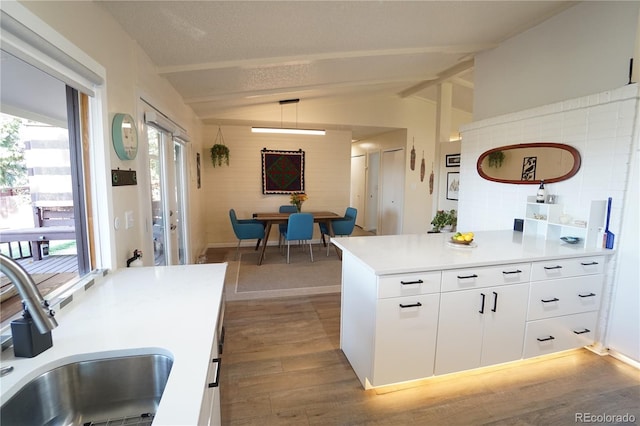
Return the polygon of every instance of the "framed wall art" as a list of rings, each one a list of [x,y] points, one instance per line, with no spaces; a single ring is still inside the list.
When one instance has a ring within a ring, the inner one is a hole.
[[[265,148],[261,151],[262,159],[262,190],[263,194],[282,194],[299,193],[305,191],[304,178],[305,153],[301,149],[297,151],[288,151],[268,150]]]
[[[459,186],[459,180],[460,172],[447,172],[447,182],[446,199],[451,200],[458,200]]]
[[[445,163],[446,167],[459,167],[460,165],[460,154],[451,154],[445,156]]]

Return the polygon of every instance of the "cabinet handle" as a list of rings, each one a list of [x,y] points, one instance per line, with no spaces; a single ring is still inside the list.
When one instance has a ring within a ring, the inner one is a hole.
[[[406,305],[401,303],[399,304],[400,308],[401,308],[419,307],[423,305],[419,302],[417,302],[413,304],[406,304]]]
[[[502,273],[506,275],[507,274],[515,274],[523,272],[520,270],[516,270],[514,271],[503,271]]]
[[[554,337],[550,335],[549,337],[543,338],[537,338],[538,341],[541,342],[553,340],[555,339]]]
[[[424,282],[423,280],[419,279],[418,280],[410,281],[402,281],[401,279],[400,283],[403,285],[421,284]]]
[[[558,298],[554,298],[552,299],[541,299],[541,302],[546,303],[556,302],[560,300]]]
[[[595,294],[591,292],[592,293],[586,294],[578,294],[579,297],[584,298],[589,297],[593,297],[597,295]]]
[[[545,266],[544,269],[547,270],[562,269],[562,266],[560,265],[555,265],[557,266],[553,266],[549,267]]]
[[[210,388],[217,387],[219,386],[219,382],[221,365],[221,358],[214,358],[213,360],[212,358],[212,363],[215,362],[217,363],[216,372],[216,374],[214,382],[208,384],[209,389]]]
[[[586,328],[584,330],[578,331],[573,330],[575,331],[573,331],[574,333],[579,335],[580,334],[584,334],[590,332],[590,330]]]
[[[457,278],[460,279],[479,278],[478,277],[476,274],[471,274],[473,275],[463,276],[459,276],[458,274]]]
[[[492,312],[496,312],[497,308],[497,306],[498,294],[495,292],[493,292],[494,297],[494,301],[493,308],[491,310]]]
[[[484,314],[484,310],[485,300],[486,295],[483,293],[481,293],[482,299],[481,304],[481,308],[479,312],[479,313]]]
[[[593,261],[591,262],[581,262],[582,267],[583,266],[588,266],[597,265],[600,263]]]

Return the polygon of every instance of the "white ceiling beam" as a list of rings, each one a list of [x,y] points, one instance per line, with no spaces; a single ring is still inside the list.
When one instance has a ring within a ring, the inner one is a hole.
[[[404,98],[412,95],[431,86],[435,85],[448,80],[473,67],[474,63],[474,59],[470,59],[451,67],[438,75],[437,79],[427,80],[423,81],[398,93],[401,98]]]

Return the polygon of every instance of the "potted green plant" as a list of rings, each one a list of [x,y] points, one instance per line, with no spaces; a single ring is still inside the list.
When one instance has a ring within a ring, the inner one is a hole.
[[[444,228],[450,226],[453,231],[457,223],[457,214],[455,208],[450,210],[438,210],[435,216],[431,222],[433,226],[433,231],[440,232]]]
[[[229,165],[229,153],[230,153],[229,149],[226,145],[222,144],[214,144],[210,150],[212,163],[214,167],[218,166],[222,166],[224,162],[224,164]]]
[[[505,157],[505,154],[501,151],[496,151],[494,152],[493,152],[488,155],[489,163],[489,167],[493,167],[497,168],[501,167]]]

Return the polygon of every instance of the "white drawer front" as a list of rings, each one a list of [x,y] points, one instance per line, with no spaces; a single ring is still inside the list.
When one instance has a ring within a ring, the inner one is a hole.
[[[515,264],[486,267],[470,268],[450,270],[446,270],[442,272],[442,292],[454,291],[477,288],[509,284],[523,283],[529,281],[531,268],[529,263],[523,264]]]
[[[526,358],[549,354],[556,352],[586,346],[594,343],[594,337],[597,320],[597,312],[584,313],[554,318],[528,322],[526,327],[524,351],[523,357]]]
[[[605,260],[604,256],[589,257],[569,259],[565,259],[554,261],[534,262],[532,266],[531,281],[535,281],[585,275],[598,274],[603,273]]]
[[[554,280],[531,282],[528,315],[528,321],[565,315],[598,310],[600,306],[603,275],[591,275]]]
[[[400,297],[407,296],[440,292],[441,271],[435,272],[426,272],[411,274],[403,274],[383,276],[378,276],[378,298]]]

